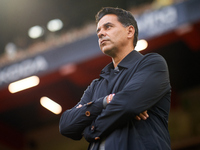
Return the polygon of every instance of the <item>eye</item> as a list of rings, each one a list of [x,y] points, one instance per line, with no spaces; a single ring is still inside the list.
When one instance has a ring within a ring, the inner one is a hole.
[[[104,27],[107,29],[108,29],[112,26],[108,24]]]
[[[96,32],[97,32],[97,35],[100,31],[100,30],[99,28]]]

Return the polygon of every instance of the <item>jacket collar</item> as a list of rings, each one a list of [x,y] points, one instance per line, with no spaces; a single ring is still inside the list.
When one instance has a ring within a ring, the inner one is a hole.
[[[143,55],[137,51],[135,50],[131,51],[118,65],[120,69],[121,66],[123,68],[127,68],[128,69],[130,67],[135,65],[135,64],[138,60],[139,59],[142,57],[143,57]]]
[[[127,69],[132,66],[135,65],[135,64],[139,58],[140,59],[142,56],[143,58],[143,55],[135,50],[131,51],[118,65],[120,71],[120,68],[125,68]],[[104,76],[110,74],[111,69],[114,69],[114,66],[112,62],[110,63],[105,67],[103,68],[100,75],[102,77],[106,77]]]

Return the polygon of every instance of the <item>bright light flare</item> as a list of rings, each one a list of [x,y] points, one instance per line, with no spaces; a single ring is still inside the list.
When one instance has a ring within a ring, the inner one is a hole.
[[[48,30],[52,32],[54,32],[62,29],[63,25],[63,22],[59,19],[56,19],[49,21],[47,25]]]
[[[39,79],[40,78],[36,76],[33,76],[17,81],[14,82],[9,84],[8,88],[11,93],[14,93],[27,89],[38,85],[40,81]]]
[[[57,103],[47,97],[42,97],[40,100],[40,104],[47,109],[55,114],[60,114],[62,111],[62,107]]]
[[[28,32],[29,37],[33,39],[34,39],[41,37],[44,33],[44,29],[42,27],[38,26],[34,26],[30,28]]]
[[[147,48],[148,46],[148,44],[146,40],[142,39],[138,41],[136,47],[134,48],[136,49],[134,50],[141,51]]]

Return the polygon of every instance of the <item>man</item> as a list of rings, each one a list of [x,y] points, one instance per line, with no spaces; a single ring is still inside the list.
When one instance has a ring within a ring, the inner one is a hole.
[[[66,110],[62,115],[60,121],[60,132],[65,136],[77,140],[81,139],[83,135],[90,144],[88,150],[170,150],[170,138],[168,130],[168,116],[170,108],[170,84],[167,66],[165,60],[159,55],[154,53],[145,55],[143,55],[133,49],[135,48],[137,42],[138,30],[136,21],[130,12],[117,8],[112,8],[106,7],[99,11],[96,16],[97,26],[97,33],[99,40],[99,45],[102,52],[112,58],[112,63],[108,64],[102,71],[99,79],[94,80],[84,93],[80,101],[76,106],[69,110]],[[146,112],[148,109],[148,115]]]

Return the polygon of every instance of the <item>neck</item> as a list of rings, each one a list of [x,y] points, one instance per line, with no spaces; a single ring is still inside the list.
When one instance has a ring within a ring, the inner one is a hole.
[[[113,64],[115,69],[119,63],[132,51],[135,49],[133,48],[130,49],[125,51],[121,51],[123,52],[117,54],[113,57],[112,58]]]

